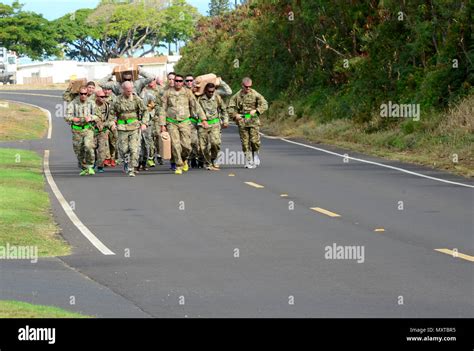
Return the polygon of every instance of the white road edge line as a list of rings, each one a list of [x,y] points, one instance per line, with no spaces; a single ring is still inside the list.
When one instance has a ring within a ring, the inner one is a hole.
[[[320,148],[305,144],[293,141],[280,137],[268,136],[260,132],[263,137],[270,139],[275,139],[284,141],[293,144],[316,150],[339,157],[374,165],[382,167],[391,169],[405,173],[429,179],[445,183],[466,187],[470,188],[474,188],[474,185],[472,185],[451,181],[446,180],[410,171],[397,167],[384,164],[376,162],[365,160],[334,152]]]
[[[32,104],[18,101],[3,99],[1,99],[12,103],[23,104],[28,105],[39,109],[47,115],[48,121],[48,126],[47,139],[51,139],[52,135],[52,119],[50,111],[43,108],[39,106]],[[26,94],[25,94],[23,95],[28,95]]]
[[[71,207],[62,194],[56,184],[52,176],[49,166],[49,159],[50,151],[45,149],[44,154],[44,158],[43,162],[44,166],[44,172],[47,180],[50,186],[52,191],[61,205],[66,214],[71,221],[84,236],[104,255],[116,255],[108,248],[89,230],[77,216],[74,212]]]

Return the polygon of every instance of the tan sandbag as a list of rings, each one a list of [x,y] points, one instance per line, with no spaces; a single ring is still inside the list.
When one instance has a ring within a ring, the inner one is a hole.
[[[160,135],[159,142],[160,156],[161,156],[163,160],[170,160],[171,158],[171,140],[170,136],[168,132],[162,132]]]
[[[133,81],[137,80],[138,78],[138,66],[134,64],[121,64],[116,66],[115,67],[113,73],[114,73],[116,80],[116,81],[121,83],[123,82],[122,75],[126,73],[132,74],[132,77]]]
[[[217,85],[217,82],[220,82],[220,78],[219,78],[214,74],[210,74],[202,75],[195,78],[194,83],[196,88],[195,95],[199,96],[203,94],[204,92],[205,87],[208,83],[212,83]]]
[[[71,80],[69,84],[70,90],[71,93],[75,94],[79,94],[79,91],[82,86],[86,86],[87,82],[87,80],[86,78],[83,78],[79,79]]]

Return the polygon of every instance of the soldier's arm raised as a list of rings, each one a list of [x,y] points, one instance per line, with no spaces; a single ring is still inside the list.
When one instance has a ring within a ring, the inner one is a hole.
[[[144,81],[145,86],[155,79],[155,75],[154,75],[150,73],[145,71],[139,67],[138,74],[145,78]]]
[[[232,90],[228,84],[224,81],[221,78],[220,83],[216,90],[217,94],[218,94],[223,97],[230,96],[232,95]]]

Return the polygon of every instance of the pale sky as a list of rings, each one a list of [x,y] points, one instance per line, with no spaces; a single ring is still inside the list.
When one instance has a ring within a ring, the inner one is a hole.
[[[82,8],[95,8],[99,2],[99,0],[20,0],[20,3],[24,4],[23,10],[31,11],[42,14],[46,19],[51,20],[58,18],[68,13],[74,12],[76,10]],[[209,0],[187,0],[187,2],[198,9],[201,14],[207,15]],[[11,5],[14,0],[2,0],[0,3]]]

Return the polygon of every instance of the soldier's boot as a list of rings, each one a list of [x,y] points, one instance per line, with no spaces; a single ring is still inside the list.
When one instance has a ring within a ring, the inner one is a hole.
[[[170,170],[175,171],[176,171],[177,167],[176,169],[176,163],[171,162],[170,165]]]
[[[217,169],[220,169],[220,165],[218,164],[216,160],[212,160],[212,166]]]
[[[79,175],[81,176],[85,176],[89,174],[88,170],[87,168],[83,168],[80,173]]]
[[[98,173],[104,173],[104,168],[102,167],[98,167]]]
[[[135,177],[135,172],[132,170],[131,169],[128,173],[128,176],[131,177]]]
[[[198,168],[204,168],[204,161],[203,160],[199,160],[197,161],[198,165]]]
[[[93,166],[89,166],[87,170],[88,171],[88,175],[95,175],[94,167]]]
[[[128,162],[124,162],[124,173],[128,173],[129,171],[129,166]]]
[[[185,173],[186,172],[189,170],[189,166],[187,161],[184,161],[184,163],[182,169]]]
[[[147,165],[150,167],[155,167],[156,165],[153,159],[151,158],[150,157],[147,161]]]
[[[260,160],[258,152],[254,152],[253,155],[253,162],[256,167],[259,166],[260,166],[261,160]]]
[[[159,165],[163,165],[164,163],[162,158],[159,154],[157,157],[157,160]]]
[[[111,159],[110,162],[110,167],[116,167],[116,163],[115,159]]]
[[[191,158],[190,160],[190,164],[191,168],[197,168],[197,162],[195,158]]]
[[[248,154],[247,156],[246,154],[245,167],[246,168],[250,169],[255,168],[251,154]]]
[[[176,168],[174,172],[175,174],[180,175],[182,174],[182,170],[180,168]]]

